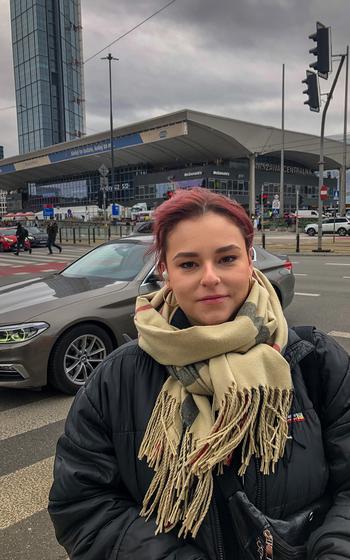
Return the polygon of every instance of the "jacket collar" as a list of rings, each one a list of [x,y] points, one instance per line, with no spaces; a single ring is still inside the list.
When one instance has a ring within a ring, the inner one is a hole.
[[[287,345],[284,352],[284,357],[290,365],[291,369],[305,357],[309,354],[315,350],[315,346],[310,342],[306,340],[301,339],[293,329],[289,328],[288,331],[288,340]]]

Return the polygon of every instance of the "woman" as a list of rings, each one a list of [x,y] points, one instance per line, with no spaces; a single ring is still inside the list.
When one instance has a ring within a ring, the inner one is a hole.
[[[266,558],[346,559],[350,557],[350,436],[350,384],[349,357],[335,341],[315,329],[311,345],[288,328],[276,294],[265,276],[253,268],[251,254],[253,235],[252,223],[241,206],[221,196],[200,188],[179,192],[156,210],[154,231],[156,260],[165,283],[163,290],[137,299],[135,322],[139,337],[111,354],[77,396],[68,417],[65,432],[58,444],[49,508],[58,539],[72,559],[199,560]],[[279,556],[277,534],[255,525],[267,517],[286,520],[280,529],[287,530],[286,543],[293,527],[296,545],[301,534],[308,547],[285,545],[289,556]],[[317,376],[314,384],[322,400],[316,405],[316,395],[309,396],[300,364],[311,356],[318,365],[307,372]],[[330,499],[326,511],[313,506],[326,496]],[[297,523],[302,511],[306,511],[310,528]]]

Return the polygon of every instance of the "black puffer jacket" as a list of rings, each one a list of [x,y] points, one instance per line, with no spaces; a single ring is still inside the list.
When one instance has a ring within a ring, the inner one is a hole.
[[[154,474],[145,463],[137,459],[138,450],[157,396],[167,376],[166,370],[140,349],[135,341],[113,352],[77,396],[68,417],[64,434],[58,442],[53,485],[50,495],[49,511],[55,527],[58,541],[65,547],[72,560],[238,560],[241,556],[224,545],[234,538],[226,513],[215,498],[195,541],[178,539],[175,533],[154,535],[155,523],[139,517],[140,504]],[[315,348],[291,331],[285,356],[290,362],[295,390],[293,413],[300,421],[294,423],[293,439],[287,441],[287,450],[274,475],[262,477],[252,460],[244,479],[245,490],[250,500],[271,517],[282,518],[310,504],[327,490],[333,495],[333,504],[323,525],[312,534],[308,544],[308,558],[320,560],[344,560],[350,558],[350,381],[349,356],[333,339],[318,331],[314,332]],[[307,393],[299,363],[309,352],[315,350],[319,366],[317,386],[320,403],[319,415],[322,421],[322,433],[319,418]]]

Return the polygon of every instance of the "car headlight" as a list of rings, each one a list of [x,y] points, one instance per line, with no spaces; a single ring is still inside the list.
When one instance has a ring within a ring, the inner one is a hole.
[[[13,243],[14,241],[12,238],[4,237],[4,239],[6,242]]]
[[[34,322],[32,323],[27,323],[12,325],[0,326],[0,344],[19,343],[24,342],[31,339],[40,334],[50,327],[46,322]]]

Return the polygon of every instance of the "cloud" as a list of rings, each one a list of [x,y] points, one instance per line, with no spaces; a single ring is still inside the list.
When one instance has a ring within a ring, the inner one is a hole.
[[[113,63],[113,104],[115,125],[127,124],[186,107],[279,127],[281,119],[281,81],[282,63],[286,64],[286,128],[319,134],[321,116],[310,112],[304,101],[302,80],[306,69],[313,58],[308,51],[313,45],[307,36],[315,31],[317,20],[332,26],[334,52],[344,51],[348,38],[349,4],[347,0],[273,0],[178,0],[172,5],[129,35],[85,64],[85,93],[88,134],[109,129],[109,105],[108,64],[100,58],[110,52],[120,60]],[[118,0],[83,0],[82,5],[84,52],[85,60],[119,36],[164,5],[167,0]],[[11,44],[10,40],[8,0],[0,0],[0,47],[5,55],[2,59],[2,75],[7,77],[0,84],[1,106],[14,105],[14,95]],[[341,134],[343,125],[344,81],[342,76],[330,106],[327,121],[326,134]],[[7,155],[17,152],[17,137],[15,111],[0,111],[1,129],[6,131],[3,141]],[[330,81],[321,83],[322,91],[329,91]]]

